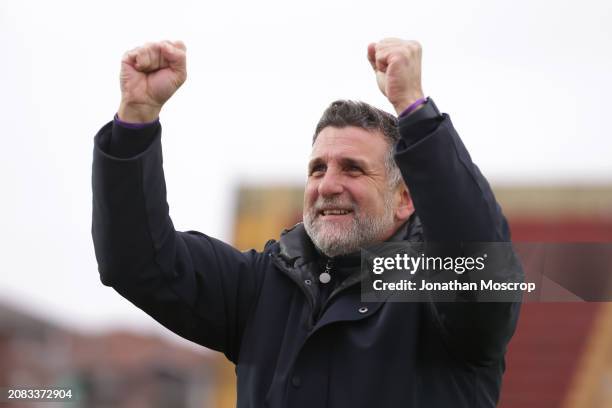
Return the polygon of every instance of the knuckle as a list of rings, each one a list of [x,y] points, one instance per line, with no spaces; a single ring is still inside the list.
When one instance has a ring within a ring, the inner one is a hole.
[[[158,51],[161,45],[162,44],[158,42],[156,43],[147,43],[147,44],[144,48],[143,46],[144,52],[148,55],[152,55],[150,54]]]

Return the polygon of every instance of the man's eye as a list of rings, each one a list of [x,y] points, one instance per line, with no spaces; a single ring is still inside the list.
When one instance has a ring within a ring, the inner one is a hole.
[[[363,173],[363,170],[358,166],[348,166],[346,169],[347,172],[352,175],[359,175]]]
[[[317,165],[310,169],[309,175],[312,176],[320,176],[324,174],[325,170],[325,166],[321,165]]]

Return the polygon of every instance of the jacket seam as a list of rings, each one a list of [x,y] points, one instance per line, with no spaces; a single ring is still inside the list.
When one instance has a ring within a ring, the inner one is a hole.
[[[263,268],[263,270],[261,278],[257,280],[257,285],[254,296],[249,309],[250,309],[247,316],[245,316],[245,324],[242,332],[242,336],[239,342],[237,342],[238,346],[238,350],[236,351],[235,362],[236,365],[240,360],[240,355],[242,348],[242,343],[246,340],[247,336],[246,335],[248,330],[252,328],[251,324],[254,320],[253,316],[258,308],[260,298],[263,286],[263,283],[267,276],[267,268]],[[258,253],[265,257],[266,253],[264,249],[264,252]],[[253,267],[254,268],[250,269],[254,271],[258,269]]]
[[[459,151],[456,134],[455,133],[454,128],[450,127],[447,122],[443,122],[443,123],[447,130],[452,136],[453,150],[459,161],[466,170],[470,177],[472,181],[476,186],[480,192],[482,197],[486,197],[486,193],[478,182],[478,178],[474,175],[473,162],[472,165],[468,165],[462,157]],[[491,225],[493,226],[493,231],[495,236],[503,241],[504,239],[499,235],[498,226],[494,221],[495,219],[493,212],[494,210],[487,201],[487,216]]]

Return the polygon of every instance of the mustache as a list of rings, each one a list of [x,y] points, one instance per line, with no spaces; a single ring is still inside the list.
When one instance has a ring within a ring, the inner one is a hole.
[[[325,209],[336,208],[349,209],[356,212],[357,207],[355,203],[349,200],[337,198],[318,198],[311,209],[312,211],[319,212]]]

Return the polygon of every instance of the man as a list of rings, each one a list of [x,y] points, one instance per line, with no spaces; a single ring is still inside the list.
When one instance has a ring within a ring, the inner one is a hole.
[[[112,287],[172,331],[199,344],[223,352],[236,366],[239,407],[493,407],[498,400],[506,346],[516,326],[518,303],[420,303],[362,302],[360,294],[359,249],[372,243],[404,241],[466,242],[509,241],[509,229],[488,185],[463,146],[447,115],[440,114],[431,99],[424,99],[421,87],[421,46],[416,42],[389,38],[368,46],[368,58],[376,74],[378,85],[398,113],[399,120],[364,103],[337,101],[327,109],[316,128],[304,197],[304,222],[283,233],[278,242],[270,241],[262,252],[241,252],[200,232],[176,232],[168,215],[161,156],[159,110],[186,79],[185,46],[179,42],[150,43],[126,53],[122,61],[121,80],[122,100],[115,120],[102,128],[95,138],[93,173],[93,236],[102,283]]]

